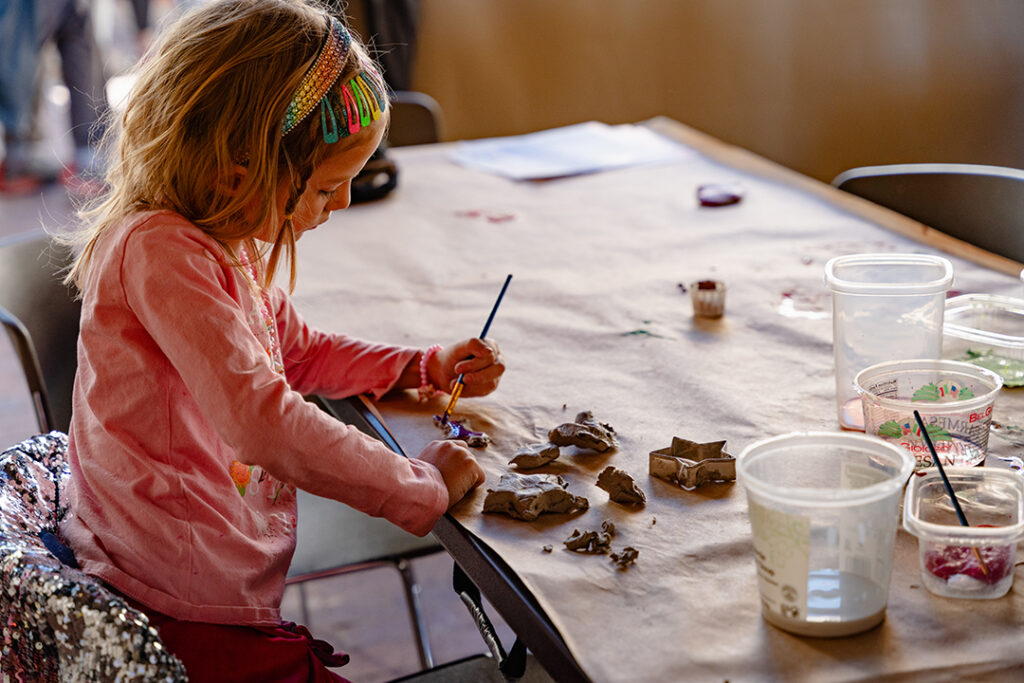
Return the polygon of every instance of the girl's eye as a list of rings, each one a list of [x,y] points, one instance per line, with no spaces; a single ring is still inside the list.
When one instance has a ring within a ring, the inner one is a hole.
[[[329,200],[333,199],[337,192],[336,188],[335,190],[325,191],[327,190],[320,190],[319,193],[321,196]]]

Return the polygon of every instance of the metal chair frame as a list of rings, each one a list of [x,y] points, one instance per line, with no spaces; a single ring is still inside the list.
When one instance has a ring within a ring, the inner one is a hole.
[[[836,176],[831,185],[895,211],[948,235],[1019,263],[1024,263],[1024,170],[991,165],[923,163],[868,166],[850,169]]]

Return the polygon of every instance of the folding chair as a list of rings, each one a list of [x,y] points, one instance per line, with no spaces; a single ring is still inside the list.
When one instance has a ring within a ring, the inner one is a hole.
[[[1017,262],[1024,263],[1024,171],[1012,168],[985,165],[924,163],[869,166],[850,169],[838,175],[832,182],[833,186],[886,207],[946,234]]]

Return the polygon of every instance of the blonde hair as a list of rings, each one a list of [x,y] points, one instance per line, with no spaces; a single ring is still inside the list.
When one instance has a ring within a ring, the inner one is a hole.
[[[295,286],[294,235],[289,217],[315,167],[327,156],[357,144],[362,138],[358,133],[329,146],[322,138],[319,116],[310,116],[282,137],[282,119],[295,90],[316,57],[329,29],[329,9],[313,0],[218,0],[193,10],[169,27],[138,68],[136,80],[120,117],[110,126],[105,142],[111,161],[107,177],[110,191],[79,213],[86,227],[69,238],[82,248],[66,279],[81,288],[96,242],[109,228],[134,212],[165,208],[177,212],[222,244],[235,265],[239,264],[238,244],[256,256],[260,285],[269,286],[283,254],[288,254],[291,286]],[[332,90],[336,93],[354,74],[377,67],[354,35],[348,57]],[[268,249],[255,239],[268,223],[275,226],[284,225]],[[280,182],[287,182],[290,192],[282,218],[275,199]],[[236,186],[232,186],[239,164],[246,169]],[[374,125],[387,125],[386,116]]]

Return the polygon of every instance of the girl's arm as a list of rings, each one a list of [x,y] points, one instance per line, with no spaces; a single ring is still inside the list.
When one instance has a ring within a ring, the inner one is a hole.
[[[245,302],[249,296],[243,275],[219,258],[219,246],[195,228],[150,224],[129,236],[119,267],[127,309],[138,318],[151,340],[133,339],[131,343],[154,347],[174,369],[154,376],[149,411],[155,418],[168,414],[175,429],[205,429],[208,424],[243,464],[259,465],[276,478],[321,496],[333,498],[374,516],[382,516],[414,534],[424,535],[448,506],[448,490],[439,470],[429,463],[396,455],[376,440],[332,418],[307,401],[275,370],[264,347],[252,331]],[[384,391],[393,384],[415,351],[360,346],[340,341],[341,352],[352,356],[361,373],[346,386]],[[173,459],[188,456],[174,449],[175,430],[145,437],[152,457]],[[382,363],[361,362],[361,353],[387,359]],[[222,476],[229,487],[228,459]]]
[[[318,332],[308,327],[282,289],[274,287],[271,294],[288,382],[300,393],[324,395],[329,398],[340,398],[363,393],[371,393],[377,398],[392,389],[415,389],[421,385],[420,365],[424,351],[414,349],[367,342],[343,335]],[[436,389],[450,393],[459,375],[463,374],[464,396],[483,396],[495,390],[505,369],[503,358],[495,341],[474,338],[454,343],[443,348],[428,359],[427,368],[428,379]]]

